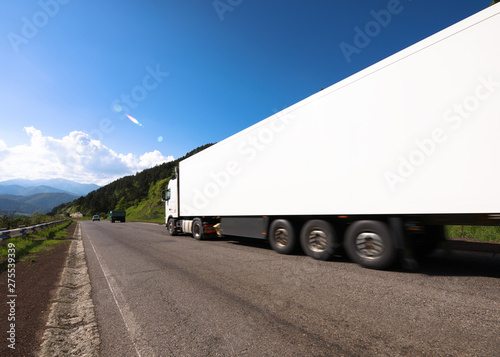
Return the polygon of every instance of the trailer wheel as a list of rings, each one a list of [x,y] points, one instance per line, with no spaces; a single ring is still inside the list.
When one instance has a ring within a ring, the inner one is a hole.
[[[168,220],[167,224],[167,228],[170,235],[173,236],[177,236],[178,234],[176,227],[176,223],[174,218],[170,217]]]
[[[333,226],[329,222],[321,220],[310,220],[302,228],[300,236],[300,240],[303,251],[309,256],[318,260],[328,260],[332,258],[339,246]]]
[[[391,266],[394,262],[396,258],[396,251],[394,247],[393,240],[389,229],[384,222],[364,220],[355,222],[349,226],[346,232],[344,245],[348,256],[353,261],[367,268],[374,269],[385,269]]]
[[[290,254],[295,250],[297,241],[295,230],[292,224],[288,220],[282,219],[278,219],[273,221],[269,229],[269,243],[273,250],[281,254]]]
[[[203,238],[203,224],[201,220],[202,219],[196,218],[193,220],[192,227],[192,234],[194,239],[198,240],[202,240]]]

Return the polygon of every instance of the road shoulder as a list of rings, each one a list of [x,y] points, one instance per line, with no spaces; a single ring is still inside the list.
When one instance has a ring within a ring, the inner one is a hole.
[[[75,355],[87,357],[98,356],[100,340],[91,294],[91,287],[81,234],[81,229],[78,223],[70,249],[66,264],[55,300],[52,306],[43,337],[40,356],[62,356]]]

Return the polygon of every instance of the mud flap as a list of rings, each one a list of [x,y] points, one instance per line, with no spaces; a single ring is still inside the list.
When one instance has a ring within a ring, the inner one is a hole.
[[[391,230],[393,234],[394,245],[397,250],[399,254],[400,260],[402,266],[404,270],[414,271],[418,270],[419,266],[415,256],[412,243],[409,238],[404,232],[404,226],[402,218],[398,217],[390,217],[388,221]]]

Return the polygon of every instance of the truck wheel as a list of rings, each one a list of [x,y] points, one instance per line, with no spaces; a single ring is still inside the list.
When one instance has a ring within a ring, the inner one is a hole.
[[[384,222],[364,220],[355,222],[349,226],[346,232],[344,245],[348,256],[353,261],[367,268],[376,269],[385,269],[391,266],[394,262],[396,258],[396,252],[390,231]]]
[[[178,234],[176,227],[176,223],[174,218],[169,218],[168,220],[167,227],[168,231],[171,236],[177,236]]]
[[[300,240],[303,251],[308,255],[318,260],[328,260],[332,258],[339,246],[333,226],[329,222],[321,220],[310,220],[302,228],[300,236]]]
[[[295,230],[292,224],[287,220],[282,219],[278,219],[273,221],[269,229],[269,242],[272,249],[281,254],[288,254],[292,253],[295,249],[297,241]]]
[[[203,238],[203,224],[201,220],[202,219],[196,218],[193,220],[192,227],[192,234],[194,239],[198,240],[202,240]]]

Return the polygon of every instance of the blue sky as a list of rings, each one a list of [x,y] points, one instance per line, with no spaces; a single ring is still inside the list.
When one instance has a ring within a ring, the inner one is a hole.
[[[192,0],[97,1],[93,0],[5,0],[0,6],[0,181],[15,178],[46,178],[61,177],[81,182],[102,184],[162,162],[183,156],[187,152],[203,144],[219,141],[435,33],[487,7],[491,1],[413,0],[352,1]],[[361,47],[355,42],[360,30],[366,37]],[[135,125],[125,114],[135,117],[143,126]],[[346,47],[356,51],[347,54]]]

